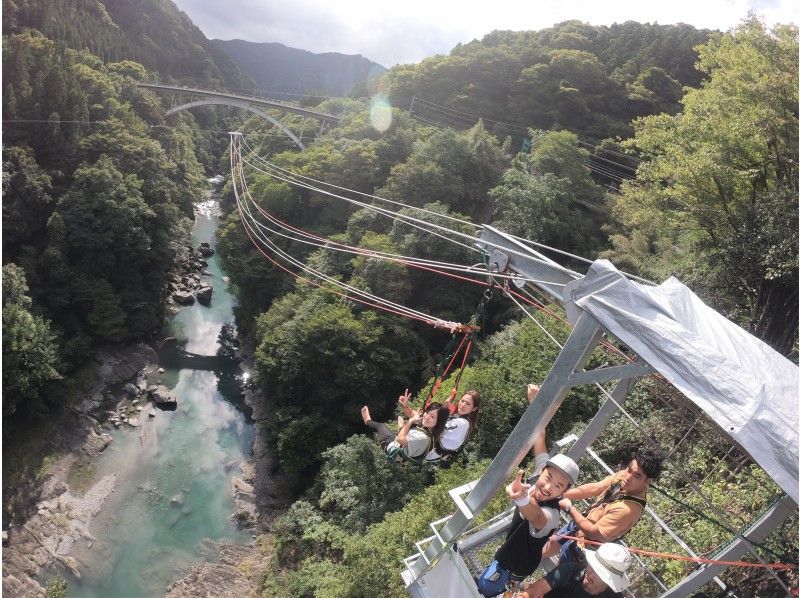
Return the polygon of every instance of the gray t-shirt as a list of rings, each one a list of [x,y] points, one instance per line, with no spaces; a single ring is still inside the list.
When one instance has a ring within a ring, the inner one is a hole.
[[[407,458],[415,458],[424,455],[429,449],[430,443],[428,434],[422,429],[418,427],[412,427],[408,433],[408,446],[402,449]],[[386,451],[389,452],[400,447],[396,440],[387,445]]]

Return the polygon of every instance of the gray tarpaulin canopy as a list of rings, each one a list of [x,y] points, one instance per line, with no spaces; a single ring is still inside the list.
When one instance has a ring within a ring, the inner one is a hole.
[[[611,333],[636,352],[737,441],[794,501],[798,503],[798,367],[764,343],[704,304],[691,290],[673,277],[653,288],[627,280],[608,260],[596,260],[584,278],[572,287],[567,301],[572,301],[595,318]]]

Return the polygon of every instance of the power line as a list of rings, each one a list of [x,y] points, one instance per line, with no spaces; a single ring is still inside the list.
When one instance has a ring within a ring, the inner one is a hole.
[[[513,130],[527,132],[528,128],[520,124],[515,124],[487,118],[482,116],[473,114],[445,106],[414,95],[413,103],[420,102],[425,106],[442,113],[461,118],[468,117],[475,119],[482,119],[486,122],[494,122]],[[634,156],[603,148],[601,152],[618,155],[636,162],[641,162],[641,159]],[[578,134],[579,143],[594,148],[600,147],[581,139],[592,139],[596,141],[602,141],[592,137]],[[629,166],[594,155],[597,157],[620,167],[636,171]]]
[[[337,280],[312,268],[283,251],[266,237],[262,237],[246,224],[244,217],[245,211],[249,218],[253,216],[242,202],[235,183],[237,167],[245,193],[250,194],[247,190],[239,160],[241,156],[239,152],[234,152],[232,147],[231,156],[231,166],[234,182],[233,186],[240,215],[250,238],[255,243],[251,233],[255,234],[262,242],[289,263],[314,276],[324,281],[344,289],[363,298],[358,298],[331,290],[334,293],[349,299],[414,319],[422,321],[435,326],[447,328],[455,325],[455,323],[447,322],[377,296]],[[304,278],[282,266],[267,256],[273,263],[285,271],[316,286],[321,287],[322,285]]]
[[[260,228],[282,237],[305,244],[329,250],[386,260],[414,267],[425,266],[500,279],[512,279],[535,283],[543,283],[544,281],[535,280],[526,277],[485,271],[477,271],[472,267],[461,264],[457,264],[377,251],[361,247],[352,246],[324,237],[309,232],[286,223],[272,215],[261,207],[251,196],[251,201],[259,213],[283,230],[288,231],[289,234],[282,233],[263,224],[253,219],[254,224]],[[300,235],[303,239],[293,235]],[[243,175],[239,176],[243,180]]]
[[[467,245],[437,232],[447,233],[467,240],[474,244],[477,240],[473,236],[430,222],[352,199],[275,173],[261,169],[245,159],[246,163],[258,171],[288,183],[321,193],[376,212],[388,217],[442,238],[450,242],[476,252],[483,253],[478,248],[472,245]],[[558,268],[574,277],[580,277],[581,275],[549,260],[534,258],[529,255],[496,244],[488,241],[482,241],[482,243],[514,254]],[[261,160],[271,168],[285,170],[262,159]],[[418,209],[413,206],[402,204],[405,208]]]
[[[286,170],[279,167],[267,161],[256,153],[248,144],[246,139],[242,138],[242,142],[245,148],[259,161],[266,165],[272,166],[283,172],[298,178],[350,193],[373,199],[404,208],[416,210],[416,211],[478,229],[482,228],[481,226],[469,221],[445,214],[443,214],[421,207],[414,206],[398,201],[340,186]]]

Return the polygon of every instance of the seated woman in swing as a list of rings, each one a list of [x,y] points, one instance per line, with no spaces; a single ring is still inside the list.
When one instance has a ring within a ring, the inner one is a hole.
[[[397,433],[392,432],[386,424],[378,422],[372,420],[367,406],[362,407],[361,412],[362,418],[365,424],[376,432],[379,441],[389,456],[399,461],[423,459],[431,450],[444,429],[450,409],[440,403],[436,402],[431,404],[421,413],[413,413],[407,420],[399,415],[397,421],[398,429]]]
[[[429,462],[449,462],[462,448],[471,434],[475,431],[480,408],[480,393],[476,390],[470,390],[463,394],[456,405],[453,401],[457,389],[453,389],[445,404],[449,411],[448,417],[444,430],[439,437],[435,439],[434,446],[424,459]],[[407,388],[404,394],[397,399],[408,418],[414,413],[409,404],[411,396]]]

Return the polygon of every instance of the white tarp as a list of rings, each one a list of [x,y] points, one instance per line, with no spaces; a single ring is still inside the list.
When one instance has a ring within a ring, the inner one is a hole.
[[[642,285],[628,280],[607,260],[597,260],[567,298],[594,317],[611,333],[632,349],[696,404],[748,451],[753,459],[798,503],[798,367],[764,343],[704,304],[692,291],[674,277],[655,287]]]
[[[423,596],[427,598],[483,598],[480,594],[469,570],[460,555],[451,548],[448,548],[437,562],[419,579],[406,589],[414,596]]]

